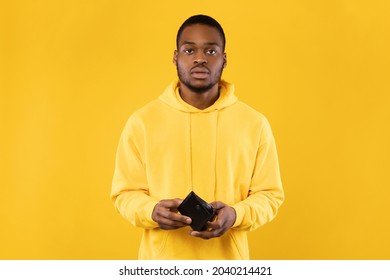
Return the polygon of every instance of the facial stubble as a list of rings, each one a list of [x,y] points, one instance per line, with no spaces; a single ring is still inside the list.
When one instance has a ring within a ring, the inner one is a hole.
[[[209,83],[203,86],[197,86],[192,84],[189,78],[187,80],[186,76],[186,72],[181,71],[178,65],[176,67],[178,76],[181,83],[185,85],[187,88],[193,92],[200,94],[204,93],[208,91],[218,83],[220,82],[223,70],[223,65],[219,71],[215,73],[214,77],[212,77]]]

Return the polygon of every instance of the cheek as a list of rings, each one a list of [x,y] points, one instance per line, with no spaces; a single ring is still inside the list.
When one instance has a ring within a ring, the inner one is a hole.
[[[178,66],[179,64],[181,67],[185,67],[191,64],[191,59],[187,56],[181,56],[179,55],[176,60]]]
[[[188,64],[182,60],[179,60],[176,62],[176,66],[178,70],[182,73],[187,73],[189,68]]]
[[[212,67],[214,71],[219,71],[224,68],[224,63],[226,63],[222,60],[219,60],[213,63],[213,67]]]

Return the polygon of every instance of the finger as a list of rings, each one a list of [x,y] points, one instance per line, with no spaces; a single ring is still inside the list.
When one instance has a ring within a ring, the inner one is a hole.
[[[220,231],[222,230],[213,230],[209,231],[190,231],[190,235],[196,237],[204,239],[209,239],[221,236],[224,233]]]
[[[177,221],[169,220],[171,219],[162,218],[160,219],[159,219],[158,223],[160,227],[160,228],[165,229],[176,229],[182,227],[189,225],[188,224]]]
[[[219,230],[223,227],[219,224],[217,223],[211,223],[213,224],[208,224],[208,228],[207,231],[212,231]]]
[[[187,224],[191,224],[192,221],[191,218],[183,215],[168,211],[162,211],[157,214],[162,218],[168,219],[169,220],[183,223],[187,225]]]
[[[173,226],[162,224],[158,226],[160,227],[159,228],[163,230],[176,230],[183,227],[179,226]]]
[[[181,204],[182,200],[177,198],[176,199],[172,199],[162,200],[158,203],[160,205],[158,206],[164,207],[170,209],[175,209],[177,212],[177,207]]]
[[[206,239],[222,236],[229,228],[229,227],[224,226],[224,224],[220,222],[208,222],[207,225],[207,229],[204,231],[192,231],[191,230],[190,235]]]
[[[215,201],[210,203],[215,210],[218,210],[226,206],[227,205],[219,201]]]

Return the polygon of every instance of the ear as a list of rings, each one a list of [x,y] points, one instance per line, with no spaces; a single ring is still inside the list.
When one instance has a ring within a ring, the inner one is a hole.
[[[223,55],[223,68],[226,68],[227,64],[227,55],[225,52]]]
[[[173,63],[176,67],[177,65],[177,58],[178,54],[177,50],[174,51],[173,59]]]

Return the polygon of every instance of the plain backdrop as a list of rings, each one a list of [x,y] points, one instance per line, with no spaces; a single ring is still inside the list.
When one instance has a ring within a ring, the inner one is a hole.
[[[181,1],[37,0],[0,1],[0,259],[136,259],[141,231],[126,222],[115,210],[109,196],[117,144],[124,124],[132,112],[157,97],[176,76],[176,70],[172,63],[176,32],[183,21],[191,15],[202,13],[215,17],[226,31],[228,64],[223,77],[234,84],[239,98],[267,116],[271,124],[277,144],[286,199],[274,221],[249,234],[252,259],[390,259],[390,181],[389,176],[390,110],[390,2],[386,0],[349,0],[205,1],[185,2]]]

